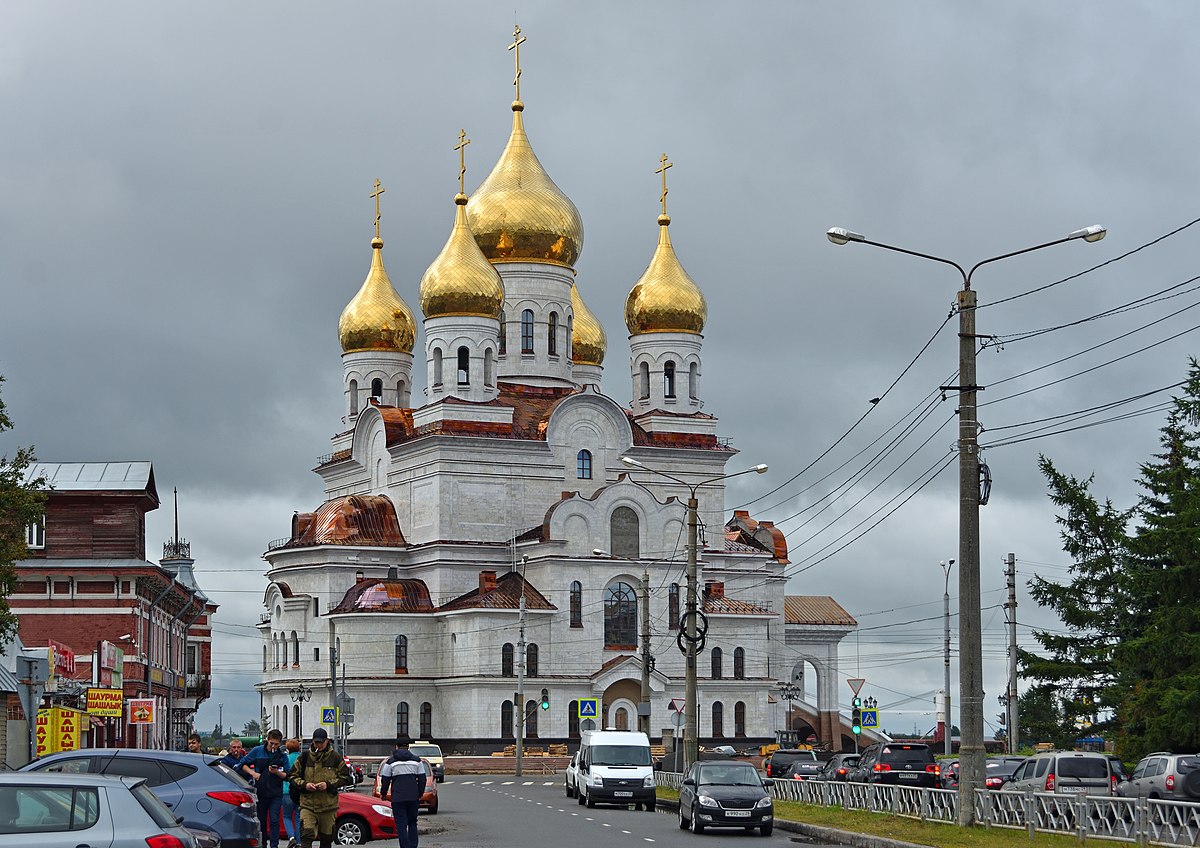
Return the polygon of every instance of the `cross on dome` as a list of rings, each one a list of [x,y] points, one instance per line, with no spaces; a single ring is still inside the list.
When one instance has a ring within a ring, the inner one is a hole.
[[[460,184],[460,194],[465,194],[465,147],[471,143],[469,138],[466,137],[465,129],[460,129],[459,138],[459,144],[452,148],[460,153],[460,172],[459,176]]]
[[[520,79],[522,74],[519,56],[519,46],[526,41],[526,37],[522,36],[520,27],[516,24],[513,36],[515,41],[507,47],[508,50],[513,50],[515,54],[515,76],[514,80],[515,92],[515,100],[520,103]]]
[[[381,185],[380,180],[376,178],[374,182],[374,190],[369,196],[375,200],[375,217],[374,221],[375,229],[375,238],[380,240],[380,222],[381,218],[380,205],[380,195],[386,191]]]
[[[667,156],[664,151],[660,160],[661,167],[654,172],[662,175],[662,191],[660,201],[662,204],[662,216],[667,217],[667,210],[666,199],[668,194],[666,170],[673,167],[673,163],[669,162]]]

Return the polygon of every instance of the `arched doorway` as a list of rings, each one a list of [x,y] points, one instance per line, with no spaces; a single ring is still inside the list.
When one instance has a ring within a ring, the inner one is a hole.
[[[603,719],[602,728],[633,731],[638,729],[637,712],[637,704],[640,699],[640,680],[624,679],[615,682],[606,689],[603,698]]]

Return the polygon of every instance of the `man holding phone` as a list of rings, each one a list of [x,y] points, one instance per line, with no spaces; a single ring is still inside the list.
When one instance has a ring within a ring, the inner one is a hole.
[[[264,743],[253,748],[237,765],[241,772],[253,781],[257,790],[257,810],[262,832],[262,845],[271,848],[279,848],[282,798],[288,763],[286,752],[281,749],[283,738],[280,730],[272,729],[268,733]]]

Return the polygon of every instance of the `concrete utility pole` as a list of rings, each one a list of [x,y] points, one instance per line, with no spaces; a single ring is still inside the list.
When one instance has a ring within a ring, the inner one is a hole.
[[[955,560],[939,562],[945,574],[944,603],[944,694],[943,698],[944,718],[944,753],[948,756],[952,755],[952,733],[950,667],[950,630],[949,597],[948,589],[950,572]]]
[[[640,702],[638,712],[638,729],[649,737],[651,732],[651,712],[650,669],[652,660],[650,640],[649,606],[649,596],[650,590],[648,568],[643,571],[642,582],[641,614],[642,624],[641,632],[642,650],[642,660]]]
[[[1006,571],[1008,591],[1008,600],[1005,606],[1008,618],[1009,638],[1008,652],[1009,670],[1006,706],[1008,750],[1010,754],[1015,754],[1019,746],[1017,675],[1018,671],[1017,656],[1016,581],[1015,554],[1010,552],[1007,556],[1007,567]]]
[[[525,640],[526,626],[526,604],[524,575],[528,557],[523,555],[522,559],[521,582],[521,592],[519,600],[518,677],[517,689],[515,696],[514,712],[516,721],[515,762],[515,776],[522,776],[523,754],[523,737],[525,730],[525,717],[524,682],[526,667],[526,644]]]

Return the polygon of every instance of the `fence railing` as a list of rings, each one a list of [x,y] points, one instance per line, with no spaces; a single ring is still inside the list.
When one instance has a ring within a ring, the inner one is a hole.
[[[975,791],[975,820],[983,826],[1026,830],[1031,837],[1037,832],[1076,835],[1079,839],[1094,838],[1136,843],[1140,845],[1200,845],[1200,803],[1089,795],[980,790]],[[775,781],[771,791],[775,798],[809,804],[883,813],[934,822],[957,824],[958,790],[932,789],[886,785],[783,779]],[[682,774],[657,771],[657,786],[678,790],[682,784]]]

